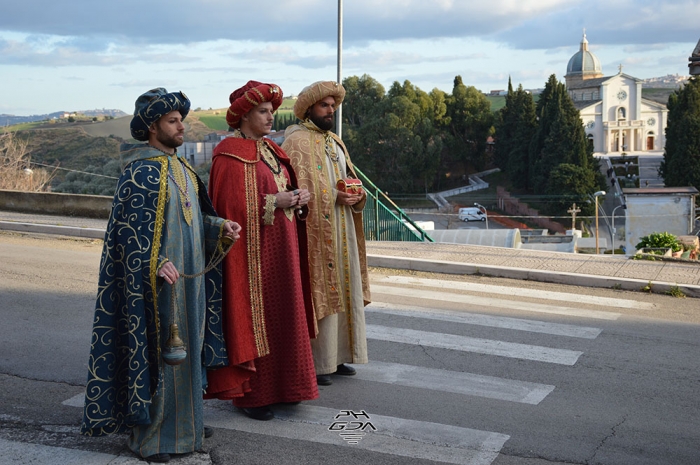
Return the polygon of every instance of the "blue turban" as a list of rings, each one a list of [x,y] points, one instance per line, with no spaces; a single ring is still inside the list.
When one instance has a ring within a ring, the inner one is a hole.
[[[151,124],[157,121],[162,117],[172,111],[180,111],[183,121],[186,117],[190,108],[190,101],[183,92],[168,93],[165,88],[155,88],[141,95],[136,101],[134,115],[130,125],[131,134],[134,139],[141,141],[147,141],[149,136],[149,128]]]

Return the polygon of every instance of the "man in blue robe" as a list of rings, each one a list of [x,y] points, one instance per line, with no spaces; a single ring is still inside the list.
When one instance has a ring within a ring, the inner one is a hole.
[[[184,121],[191,103],[182,92],[168,93],[164,88],[156,88],[138,97],[131,125],[132,137],[147,144],[123,145],[121,156],[123,171],[118,183],[107,228],[101,262],[91,347],[82,434],[96,436],[118,432],[130,432],[128,446],[140,457],[156,462],[168,462],[171,454],[183,454],[201,449],[205,431],[203,423],[203,394],[207,385],[206,370],[228,364],[221,323],[221,267],[207,265],[213,257],[223,253],[222,238],[227,237],[231,243],[239,238],[240,226],[236,223],[217,217],[202,181],[176,149],[184,142]],[[177,325],[186,353],[184,360],[165,362],[172,353],[166,346],[170,342],[173,324]]]

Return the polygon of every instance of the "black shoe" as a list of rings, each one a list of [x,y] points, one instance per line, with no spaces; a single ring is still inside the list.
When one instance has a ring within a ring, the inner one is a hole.
[[[204,426],[204,438],[210,438],[214,435],[214,431],[212,427],[206,426]]]
[[[156,454],[146,457],[145,456],[145,460],[149,462],[161,463],[165,463],[169,462],[171,458],[170,454],[166,453],[158,453],[160,454]]]
[[[316,376],[317,380],[317,384],[320,386],[325,386],[332,385],[332,381],[329,375],[325,374],[327,375],[318,375]]]
[[[262,421],[266,421],[270,420],[274,418],[274,414],[271,409],[267,405],[262,407],[241,408],[243,413],[250,418]]]
[[[333,374],[340,375],[351,376],[356,374],[356,370],[353,368],[347,365],[343,364],[337,366],[337,371]]]

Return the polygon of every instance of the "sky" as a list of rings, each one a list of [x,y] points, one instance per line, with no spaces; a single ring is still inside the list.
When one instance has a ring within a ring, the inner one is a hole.
[[[265,2],[230,0],[67,0],[7,0],[0,9],[0,114],[23,116],[63,111],[118,109],[132,114],[136,97],[155,86],[186,93],[195,108],[227,108],[229,94],[249,80],[277,83],[287,96],[297,94],[312,81],[337,79],[338,23],[339,0],[272,0]],[[688,75],[688,59],[700,38],[700,0],[390,0],[342,0],[342,77],[369,75],[388,89],[393,83],[407,80],[428,93],[435,87],[451,94],[454,76],[461,75],[464,83],[485,92],[507,88],[508,78],[527,89],[542,88],[551,74],[563,82],[568,61],[579,49],[584,29],[592,52],[598,56],[605,76],[615,75],[621,63],[624,73],[642,79],[673,74]]]

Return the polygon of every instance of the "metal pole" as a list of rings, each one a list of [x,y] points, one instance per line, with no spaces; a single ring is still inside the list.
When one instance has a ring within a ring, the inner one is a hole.
[[[613,208],[612,225],[611,237],[612,243],[612,254],[614,257],[615,251],[615,234],[616,232],[614,224],[615,224],[615,215],[614,217],[615,208],[619,208],[617,207]]]
[[[342,37],[343,33],[342,29],[343,17],[342,18],[343,9],[342,0],[338,0],[338,33],[337,70],[337,82],[342,85]],[[342,139],[342,104],[336,111],[336,134]]]
[[[599,224],[598,220],[599,216],[598,211],[598,196],[595,196],[595,227],[596,231],[595,236],[595,244],[596,254],[599,254]]]
[[[487,231],[489,229],[488,222],[488,217],[486,208],[482,205],[478,203],[475,202],[474,205],[475,206],[481,209],[483,209],[486,227]]]
[[[623,210],[625,206],[626,205],[622,204],[613,209],[612,214],[612,252],[614,256],[615,252],[615,236],[616,232],[615,223],[615,212],[618,208],[623,207]]]

